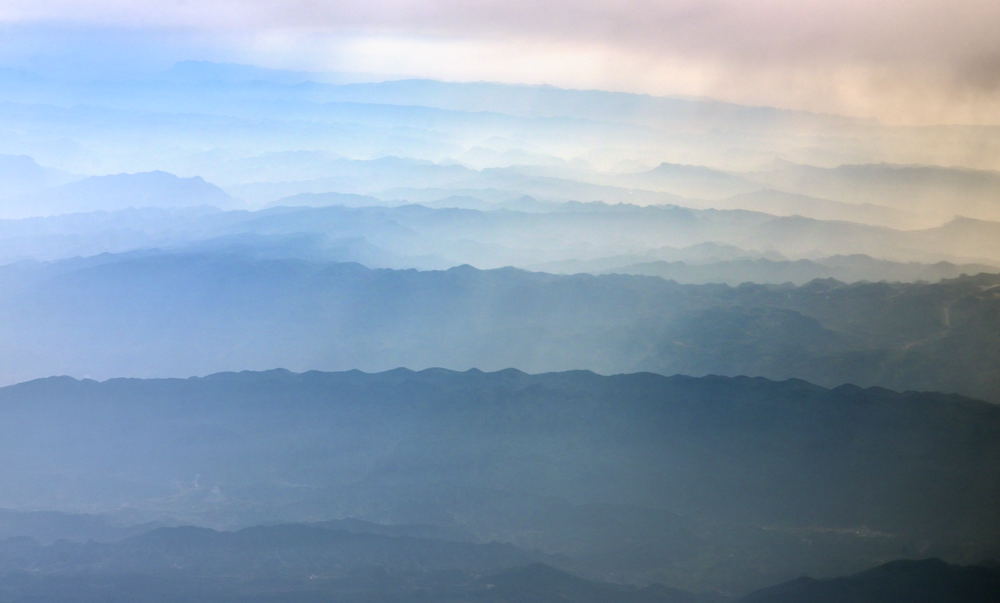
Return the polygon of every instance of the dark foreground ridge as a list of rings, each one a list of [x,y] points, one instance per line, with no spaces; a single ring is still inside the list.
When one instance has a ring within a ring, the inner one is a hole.
[[[956,396],[845,386],[829,389],[800,381],[737,377],[666,377],[648,373],[607,376],[581,371],[532,375],[511,369],[497,372],[399,369],[376,374],[271,371],[216,374],[203,378],[93,381],[59,377],[0,388],[0,453],[19,462],[7,464],[0,508],[102,513],[121,522],[161,521],[223,527],[355,517],[381,523],[430,525],[467,534],[475,542],[501,542],[558,556],[564,567],[590,578],[640,584],[659,582],[684,589],[744,592],[805,574],[823,576],[851,573],[893,558],[936,556],[970,564],[991,556],[1000,542],[1000,406]]]

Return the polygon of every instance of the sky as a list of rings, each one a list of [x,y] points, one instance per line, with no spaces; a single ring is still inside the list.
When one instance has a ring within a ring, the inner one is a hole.
[[[0,5],[0,61],[12,65],[62,57],[89,58],[109,66],[127,56],[165,61],[189,59],[223,60],[286,68],[373,73],[458,80],[489,80],[719,98],[728,101],[870,117],[894,124],[1000,124],[1000,2],[989,0],[409,0],[171,0],[154,3],[124,0],[5,0]]]

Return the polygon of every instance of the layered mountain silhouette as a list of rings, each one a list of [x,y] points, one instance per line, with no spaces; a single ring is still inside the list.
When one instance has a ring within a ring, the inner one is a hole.
[[[375,373],[226,373],[199,379],[82,381],[55,377],[0,389],[0,437],[4,457],[19,460],[6,466],[2,507],[32,506],[127,512],[132,522],[165,520],[216,525],[251,525],[265,521],[310,521],[349,516],[386,523],[441,526],[479,542],[500,541],[558,556],[565,569],[637,583],[660,582],[685,589],[745,591],[807,574],[831,575],[861,570],[885,558],[913,557],[923,551],[965,562],[984,557],[996,546],[998,478],[1000,412],[995,405],[942,394],[905,394],[846,386],[830,390],[798,381],[711,377],[701,379],[640,374],[604,377],[582,371],[531,376],[517,371],[456,373],[438,370]],[[209,564],[217,536],[203,530],[204,564]],[[434,530],[376,536],[441,539]],[[145,563],[149,556],[128,553],[119,562]]]
[[[819,580],[804,577],[739,596],[714,593],[697,594],[656,583],[642,586],[589,579],[551,565],[567,562],[507,545],[385,535],[395,527],[354,521],[357,530],[349,532],[317,524],[281,524],[225,532],[190,526],[158,529],[108,542],[61,541],[43,546],[27,539],[0,542],[0,570],[5,574],[0,593],[8,601],[174,601],[193,598],[202,601],[283,601],[300,602],[328,600],[368,602],[411,601],[554,603],[558,601],[648,603],[840,603],[846,601],[865,603],[927,602],[989,603],[1000,590],[1000,575],[995,566],[953,566],[936,559],[894,561],[850,576]]]
[[[1000,203],[997,198],[997,191],[1000,186],[1000,172],[929,165],[895,164],[856,164],[825,168],[782,162],[771,171],[755,174],[755,179],[787,192],[812,195],[856,203],[870,203],[912,211],[938,212],[945,211],[994,220],[1000,216]]]
[[[152,172],[95,176],[49,188],[41,188],[3,201],[3,217],[41,216],[98,211],[110,211],[133,208],[162,207],[166,208],[208,206],[226,207],[232,205],[233,201],[224,191],[198,177],[182,178],[162,171]]]
[[[460,542],[336,530],[314,524],[285,524],[222,532],[194,527],[163,528],[109,543],[61,541],[44,547],[25,539],[0,543],[0,569],[4,574],[0,595],[10,601],[174,601],[191,598],[201,601],[318,601],[325,600],[377,602],[425,600],[463,602],[548,602],[564,600],[585,602],[618,601],[640,603],[709,603],[725,600],[719,596],[699,595],[660,585],[640,587],[586,579],[531,559],[546,558],[543,554],[523,551],[509,545]]]
[[[947,262],[932,264],[894,262],[872,258],[865,255],[853,255],[793,261],[762,258],[741,258],[732,260],[700,263],[657,261],[647,261],[604,269],[597,272],[656,276],[684,283],[725,283],[735,285],[746,283],[791,283],[801,285],[817,279],[834,279],[843,282],[918,281],[935,282],[960,276],[996,272],[996,267],[984,264],[955,264]]]
[[[509,207],[478,209],[448,207],[449,199],[437,197],[437,208],[359,196],[318,194],[286,199],[295,206],[280,206],[258,211],[220,211],[197,205],[198,196],[177,198],[173,206],[0,221],[0,262],[25,259],[50,259],[160,247],[178,248],[212,239],[237,236],[268,237],[312,237],[318,240],[364,239],[393,259],[377,261],[371,267],[440,268],[467,263],[485,268],[511,266],[529,268],[553,266],[559,272],[575,264],[577,271],[597,272],[647,261],[682,261],[700,265],[711,261],[756,259],[820,261],[833,255],[866,256],[899,264],[974,264],[996,272],[1000,263],[1000,223],[959,217],[935,228],[906,231],[849,222],[828,221],[739,210],[701,210],[671,205],[649,207],[595,203],[543,203],[526,196]],[[857,274],[875,280],[913,280],[913,268],[883,264],[878,271]],[[121,203],[137,205],[141,195],[120,194]],[[848,271],[835,275],[854,280],[857,275]],[[333,198],[341,205],[323,206],[324,200]],[[380,205],[356,207],[344,206],[370,202]],[[694,281],[708,280],[708,270]],[[293,249],[285,257],[299,257]]]
[[[991,125],[916,127],[715,100],[471,81],[400,80],[189,61],[164,69],[162,57],[197,54],[198,44],[140,40],[102,29],[101,56],[128,55],[118,69],[88,64],[94,52],[61,58],[16,31],[8,63],[32,47],[45,52],[12,69],[0,66],[0,565],[0,602],[543,603],[851,603],[1000,601],[996,560],[1000,552],[1000,139]],[[86,33],[60,27],[59,49]]]
[[[848,203],[801,194],[789,193],[776,190],[766,189],[733,195],[728,198],[713,200],[710,205],[719,209],[743,209],[779,215],[797,215],[822,220],[849,221],[900,228],[904,228],[922,225],[923,221],[918,213],[869,203]]]
[[[54,169],[41,166],[32,158],[26,155],[0,155],[0,202],[5,202],[6,199],[26,194],[65,183],[73,179],[72,175]]]
[[[553,275],[508,269],[481,271],[465,266],[444,271],[374,270],[353,264],[248,257],[223,251],[181,253],[141,252],[43,264],[23,263],[0,269],[0,310],[19,319],[3,324],[0,375],[7,383],[57,373],[94,377],[178,375],[273,367],[382,370],[397,366],[499,369],[512,366],[535,372],[582,368],[607,373],[643,370],[662,373],[749,375],[783,379],[797,376],[829,387],[844,383],[960,393],[1000,401],[1000,377],[994,367],[999,339],[995,318],[1000,282],[996,275],[967,276],[934,284],[813,282],[800,287],[780,285],[683,285],[657,278],[621,275]]]
[[[649,171],[623,176],[623,181],[639,188],[667,191],[681,196],[696,199],[721,199],[735,195],[749,193],[759,188],[757,184],[738,175],[701,166],[683,165],[667,163],[663,163]]]

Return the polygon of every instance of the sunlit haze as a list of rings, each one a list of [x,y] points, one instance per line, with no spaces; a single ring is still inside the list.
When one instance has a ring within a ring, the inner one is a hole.
[[[451,79],[537,83],[661,94],[704,95],[731,101],[877,118],[890,123],[965,123],[1000,124],[1000,46],[995,28],[1000,19],[1000,5],[989,0],[890,0],[886,2],[797,0],[645,0],[627,3],[605,0],[531,2],[482,0],[468,2],[397,0],[331,2],[268,0],[150,3],[102,0],[92,2],[8,0],[0,10],[0,19],[8,25],[4,54],[17,60],[44,47],[43,53],[80,50],[63,46],[62,31],[77,30],[69,41],[98,53],[102,44],[123,46],[163,43],[166,55],[187,58],[197,49],[211,58],[289,68],[362,72]]]
[[[1000,25],[997,0],[166,0],[1,0],[0,22],[0,603],[995,603],[1000,600]]]

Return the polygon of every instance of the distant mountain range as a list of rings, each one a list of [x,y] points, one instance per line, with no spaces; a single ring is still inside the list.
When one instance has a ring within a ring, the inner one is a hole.
[[[5,199],[66,183],[74,179],[72,175],[53,169],[40,166],[33,158],[25,155],[0,155],[0,202]]]
[[[313,238],[318,241],[361,240],[383,252],[384,260],[372,259],[374,267],[441,268],[467,263],[487,268],[504,266],[537,267],[576,262],[584,267],[588,262],[628,255],[637,259],[585,271],[600,271],[633,263],[679,258],[662,253],[665,249],[711,245],[748,250],[725,259],[790,259],[862,254],[898,262],[1000,265],[1000,223],[960,217],[935,228],[907,231],[856,223],[774,215],[744,210],[695,209],[674,205],[641,206],[624,204],[543,202],[525,196],[485,210],[449,207],[449,198],[436,197],[435,208],[359,195],[314,193],[286,198],[292,206],[253,211],[208,211],[209,206],[226,207],[235,203],[215,187],[197,179],[181,179],[165,174],[132,174],[89,179],[37,194],[53,208],[63,201],[82,207],[108,207],[115,213],[0,221],[0,263],[26,259],[48,259],[159,247],[178,248],[212,239],[236,236]],[[909,280],[913,271],[884,264],[879,279]],[[476,206],[475,198],[458,197],[455,204]],[[357,259],[328,255],[329,260]],[[295,248],[285,257],[299,257]]]
[[[110,81],[18,70],[0,71],[4,93],[0,127],[8,134],[0,152],[31,155],[74,174],[134,173],[162,169],[187,177],[201,176],[257,204],[300,193],[371,194],[373,186],[429,188],[431,180],[415,184],[352,178],[337,173],[339,163],[391,156],[435,165],[518,171],[481,174],[479,188],[498,187],[565,200],[648,203],[686,196],[718,201],[767,189],[830,200],[809,217],[860,220],[868,216],[886,225],[886,207],[908,214],[928,212],[934,222],[956,214],[994,220],[1000,218],[996,204],[997,174],[995,133],[989,127],[902,128],[838,116],[732,104],[704,98],[658,97],[614,92],[478,82],[415,80],[345,82],[344,75],[275,70],[243,65],[185,62],[171,69]],[[890,225],[929,224],[926,215]],[[951,158],[963,160],[970,167],[946,167]]]
[[[870,203],[908,211],[942,215],[957,214],[995,220],[1000,218],[1000,172],[925,165],[875,164],[842,165],[834,168],[824,168],[782,162],[772,170],[755,174],[752,178],[784,191],[829,198],[852,203]]]
[[[20,193],[5,197],[0,194],[0,212],[5,217],[28,217],[99,211],[112,211],[130,208],[169,208],[207,206],[228,207],[233,205],[233,199],[219,188],[198,177],[180,178],[168,172],[153,172],[89,177],[54,186],[48,186],[53,181],[57,182],[66,178],[44,177],[32,182],[31,187],[23,187]]]
[[[667,163],[663,163],[649,171],[621,176],[622,182],[636,187],[670,192],[684,197],[698,199],[719,199],[752,192],[758,189],[759,185],[739,175],[696,165],[683,165]]]
[[[853,255],[793,261],[762,258],[740,259],[701,263],[650,261],[603,269],[595,272],[656,276],[684,283],[725,283],[733,285],[744,283],[790,283],[801,285],[817,279],[833,279],[843,282],[917,281],[936,282],[961,276],[998,272],[998,267],[982,264],[956,264],[941,262],[934,264],[904,263],[879,260],[863,255]]]
[[[742,209],[784,216],[796,215],[819,220],[847,221],[899,228],[915,228],[926,224],[927,219],[917,212],[891,208],[870,203],[849,203],[768,189],[763,189],[735,195],[727,198],[713,200],[708,204],[717,209]]]
[[[221,248],[181,253],[147,251],[42,264],[22,263],[0,268],[0,311],[19,319],[0,324],[0,374],[7,383],[57,372],[82,376],[189,374],[280,365],[300,370],[313,368],[382,370],[396,366],[500,369],[512,366],[532,371],[584,368],[608,373],[642,370],[663,373],[750,375],[774,378],[798,377],[829,386],[845,383],[956,392],[1000,402],[1000,375],[993,369],[1000,335],[994,318],[1000,299],[1000,274],[972,276],[932,284],[878,283],[845,285],[836,281],[814,281],[802,287],[771,285],[683,285],[656,278],[622,275],[562,276],[505,269],[482,271],[466,266],[442,271],[374,270],[355,264],[261,258]]]
[[[848,577],[822,580],[803,578],[759,590],[743,597],[709,593],[698,594],[658,584],[635,586],[584,578],[535,559],[558,563],[542,553],[525,551],[509,545],[446,541],[435,538],[383,534],[395,527],[354,521],[355,531],[338,529],[344,522],[259,526],[226,533],[192,526],[160,529],[108,543],[62,541],[42,547],[29,540],[9,540],[0,545],[0,595],[7,601],[53,601],[76,603],[118,600],[162,602],[193,599],[209,602],[259,601],[308,602],[324,600],[375,603],[421,600],[460,603],[555,603],[562,600],[583,603],[842,603],[846,601],[865,603],[931,602],[938,603],[992,603],[1000,589],[1000,571],[994,566],[956,566],[935,559],[894,561]]]

